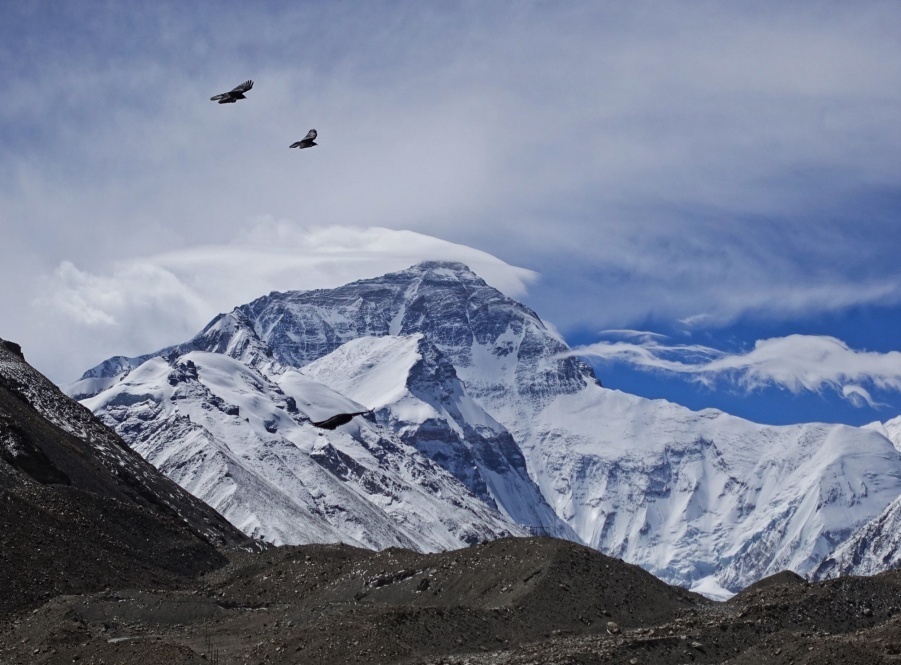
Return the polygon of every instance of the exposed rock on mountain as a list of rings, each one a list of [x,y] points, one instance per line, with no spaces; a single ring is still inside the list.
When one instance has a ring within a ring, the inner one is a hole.
[[[842,543],[818,567],[814,574],[819,578],[830,578],[842,575],[873,575],[886,570],[901,568],[901,496],[888,506],[882,513],[855,532],[852,536]]]
[[[513,521],[540,533],[578,540],[577,536],[555,515],[528,474],[525,459],[509,432],[480,407],[467,393],[453,366],[440,350],[419,333],[409,336],[365,337],[348,342],[329,354],[302,368],[305,374],[373,409],[376,421],[451,473],[487,504],[498,509]]]

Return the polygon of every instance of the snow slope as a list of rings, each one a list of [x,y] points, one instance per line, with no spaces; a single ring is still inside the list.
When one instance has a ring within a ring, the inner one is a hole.
[[[889,569],[901,567],[901,497],[898,497],[887,506],[884,511],[860,528],[823,561],[816,571],[816,577],[834,577],[840,575],[870,575]],[[873,423],[863,428],[880,433],[891,440],[896,449],[901,451],[901,417],[897,417],[884,423]]]
[[[184,488],[211,505],[245,533],[277,543],[343,542],[373,548],[400,546],[426,551],[450,548],[518,531],[436,465],[373,424],[360,419],[328,434],[310,425],[310,417],[334,408],[360,410],[358,404],[288,369],[274,380],[225,354],[193,351],[184,354],[150,358],[109,389],[83,403],[125,438],[144,457]]]
[[[588,385],[580,394],[563,396],[512,431],[532,463],[545,496],[556,496],[555,508],[590,546],[640,565],[668,581],[686,586],[704,585],[709,576],[722,588],[735,592],[755,580],[788,568],[808,576],[833,548],[876,515],[901,492],[901,457],[886,438],[857,428],[813,424],[788,427],[761,426],[714,410],[695,412],[664,401],[653,401]],[[508,406],[511,419],[519,411]]]
[[[305,373],[374,410],[376,421],[449,471],[474,493],[516,523],[528,526],[532,532],[579,540],[574,532],[558,518],[529,476],[523,456],[508,431],[468,396],[451,363],[420,333],[407,336],[365,337],[349,341],[331,353],[302,368]]]

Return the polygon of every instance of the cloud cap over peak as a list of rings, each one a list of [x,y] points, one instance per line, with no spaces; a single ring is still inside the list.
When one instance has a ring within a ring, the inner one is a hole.
[[[44,344],[28,352],[56,381],[78,376],[84,369],[112,355],[139,355],[189,338],[216,314],[273,291],[300,290],[337,287],[346,283],[405,269],[426,259],[464,264],[488,283],[511,296],[522,296],[537,276],[533,271],[509,265],[490,254],[420,233],[379,228],[337,227],[303,228],[284,221],[261,219],[232,242],[202,245],[117,261],[105,270],[94,272],[64,261],[42,282],[42,288],[33,298],[25,323],[32,339],[51,339],[51,331],[66,330],[67,344]]]

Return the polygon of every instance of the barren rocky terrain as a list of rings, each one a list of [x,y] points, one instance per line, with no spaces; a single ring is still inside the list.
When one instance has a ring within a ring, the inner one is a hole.
[[[274,548],[261,553],[225,551],[226,565],[180,584],[136,586],[57,596],[0,618],[0,663],[440,663],[642,663],[826,663],[865,664],[901,662],[901,573],[893,572],[870,578],[845,578],[812,585],[788,572],[765,580],[725,603],[716,603],[663,583],[640,569],[571,543],[549,539],[504,539],[452,552],[425,555],[403,550],[367,551],[339,545]]]

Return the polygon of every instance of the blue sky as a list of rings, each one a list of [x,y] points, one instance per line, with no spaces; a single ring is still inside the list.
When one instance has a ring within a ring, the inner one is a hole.
[[[901,169],[901,6],[892,2],[570,2],[485,2],[73,3],[38,1],[0,4],[0,59],[6,87],[0,125],[0,336],[22,342],[29,360],[56,381],[68,381],[111,354],[137,355],[189,337],[215,314],[274,289],[328,287],[432,258],[465,260],[490,281],[531,306],[594,362],[606,385],[699,408],[713,406],[763,422],[837,421],[860,424],[901,414],[898,324],[901,317]],[[208,98],[250,78],[257,83],[244,102],[220,107]],[[299,153],[286,148],[315,126],[319,147]]]

